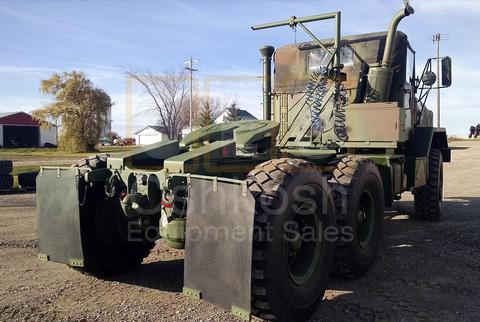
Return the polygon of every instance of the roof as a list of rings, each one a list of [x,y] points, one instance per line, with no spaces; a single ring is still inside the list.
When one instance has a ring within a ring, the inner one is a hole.
[[[163,126],[153,125],[149,125],[135,132],[134,134],[138,134],[143,131],[149,128],[150,128],[160,133],[164,133],[165,134],[167,132]]]
[[[241,108],[238,112],[238,115],[241,120],[257,120],[257,118],[247,111],[242,109]],[[220,114],[216,119],[215,122],[224,122],[225,118],[228,114],[228,110],[226,110]]]
[[[4,113],[0,113],[0,118],[1,118],[12,115],[17,113],[21,113],[19,112],[2,112]]]
[[[243,120],[256,120],[257,118],[247,111],[245,110],[240,109],[238,113],[238,116]]]
[[[40,122],[32,116],[29,114],[22,111],[17,111],[19,112],[8,112],[0,113],[0,124],[7,125],[14,125],[35,126],[39,126]]]

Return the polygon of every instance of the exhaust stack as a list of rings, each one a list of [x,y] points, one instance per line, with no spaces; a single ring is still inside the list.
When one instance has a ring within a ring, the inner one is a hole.
[[[274,52],[274,47],[265,45],[265,46],[260,47],[260,52],[262,57],[263,65],[263,120],[271,120],[271,83],[272,85],[271,76],[271,64],[272,56]]]
[[[408,0],[404,0],[406,7],[399,11],[393,18],[390,23],[387,36],[385,48],[382,62],[375,66],[371,66],[368,77],[370,86],[378,97],[378,101],[383,102],[388,100],[390,95],[390,91],[393,75],[393,71],[391,67],[392,48],[398,26],[402,19],[414,13],[414,9],[410,5]]]

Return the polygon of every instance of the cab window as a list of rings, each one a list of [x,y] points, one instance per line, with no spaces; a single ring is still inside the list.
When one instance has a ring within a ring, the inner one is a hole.
[[[407,48],[406,70],[406,80],[405,78],[406,83],[412,83],[410,82],[414,79],[414,75],[415,69],[414,71],[415,61],[415,54],[412,50],[411,48]]]
[[[331,60],[331,56],[326,51],[321,48],[313,50],[309,53],[309,70],[313,70],[322,67],[326,67],[330,60]],[[354,53],[352,48],[348,47],[340,47],[340,63],[347,67],[352,67],[354,63]],[[328,49],[333,52],[333,47]]]

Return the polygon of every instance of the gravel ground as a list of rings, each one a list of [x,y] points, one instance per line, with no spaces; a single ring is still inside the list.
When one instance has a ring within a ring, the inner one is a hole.
[[[318,321],[332,320],[399,321],[433,320],[462,321],[480,321],[480,233],[480,185],[476,182],[480,175],[480,142],[454,142],[453,163],[445,165],[445,192],[444,215],[437,224],[410,219],[408,214],[413,211],[412,197],[406,193],[403,200],[396,203],[395,210],[386,213],[384,245],[376,263],[365,277],[356,281],[332,280],[329,285],[325,300],[314,315],[313,320]],[[63,265],[41,261],[36,258],[37,249],[34,194],[0,195],[0,321],[21,320],[68,320],[77,321],[144,320],[179,321],[237,321],[233,316],[207,303],[186,298],[181,293],[183,274],[183,252],[166,248],[160,241],[141,266],[132,271],[109,280],[104,280],[80,273]]]

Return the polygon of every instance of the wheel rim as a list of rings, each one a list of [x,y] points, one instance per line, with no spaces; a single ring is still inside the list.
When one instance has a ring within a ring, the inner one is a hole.
[[[356,215],[356,222],[357,240],[361,248],[366,249],[372,240],[374,235],[375,225],[375,213],[376,211],[375,206],[374,199],[370,191],[367,190],[362,193],[361,197],[358,211]]]
[[[286,250],[287,266],[289,275],[293,282],[300,286],[306,285],[315,274],[316,269],[318,268],[321,255],[321,234],[320,230],[321,226],[320,213],[318,205],[316,205],[315,210],[302,212],[312,206],[301,202],[297,207],[302,213],[296,213],[288,229],[286,236],[287,238],[285,250]]]

